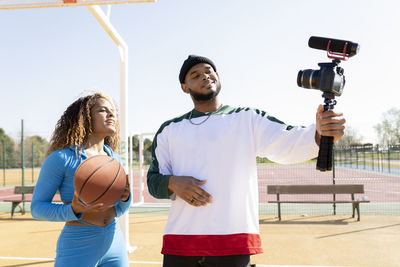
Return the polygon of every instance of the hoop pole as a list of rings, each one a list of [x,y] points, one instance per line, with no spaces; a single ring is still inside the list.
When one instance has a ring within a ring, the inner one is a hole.
[[[144,144],[145,136],[153,136],[156,134],[152,133],[143,133],[139,135],[139,180],[140,184],[139,185],[140,195],[140,199],[138,203],[135,203],[139,205],[144,203],[144,199],[145,181],[146,180],[145,173],[145,168],[144,163],[145,165],[144,154]]]
[[[128,169],[127,167],[128,172],[130,188],[132,195],[133,196],[133,177],[134,173],[133,166],[133,149],[132,151],[133,143],[133,135],[130,134],[128,138],[128,143],[129,141],[128,148]],[[131,198],[131,207],[133,203],[133,198],[132,196]]]
[[[25,160],[24,141],[24,121],[25,120],[21,119],[21,169],[22,173],[21,178],[21,184],[23,188],[25,186],[25,178],[24,174],[25,166]],[[23,192],[22,197],[22,214],[25,214],[25,196]],[[21,189],[23,190],[25,189]]]
[[[128,168],[128,155],[127,151],[128,139],[128,132],[127,128],[128,122],[128,115],[127,111],[128,101],[128,46],[120,35],[111,23],[109,19],[101,8],[97,5],[89,5],[87,8],[115,43],[118,48],[120,56],[120,115],[120,136],[121,134],[120,154],[123,165],[126,171]],[[133,252],[136,248],[135,246],[131,246],[129,242],[129,211],[120,217],[121,230],[125,238],[126,246],[129,253]]]
[[[140,178],[139,183],[140,197],[139,201],[140,203],[144,203],[144,180],[144,138],[143,134],[140,134],[139,137],[139,170]]]

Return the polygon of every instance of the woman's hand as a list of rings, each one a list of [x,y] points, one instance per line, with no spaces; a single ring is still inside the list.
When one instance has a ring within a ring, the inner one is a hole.
[[[92,205],[86,205],[80,201],[77,195],[75,194],[74,193],[71,206],[75,214],[91,212],[101,212],[109,208],[102,203],[100,203]]]
[[[121,200],[125,202],[129,199],[130,193],[130,186],[129,182],[128,175],[126,175],[126,183],[125,190],[121,198]]]

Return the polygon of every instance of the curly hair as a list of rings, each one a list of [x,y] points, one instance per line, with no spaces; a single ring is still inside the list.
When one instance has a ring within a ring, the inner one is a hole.
[[[89,136],[92,132],[92,125],[91,110],[96,103],[98,99],[104,99],[108,101],[114,106],[113,102],[108,96],[101,92],[95,92],[93,94],[81,97],[74,102],[66,109],[61,117],[58,121],[52,134],[46,156],[56,150],[62,149],[73,146],[76,153],[81,152],[83,147],[87,141]],[[119,134],[120,130],[118,117],[117,115],[116,126],[116,131],[113,136],[108,136],[104,139],[104,143],[109,146],[115,151],[119,148],[119,144],[120,138]]]

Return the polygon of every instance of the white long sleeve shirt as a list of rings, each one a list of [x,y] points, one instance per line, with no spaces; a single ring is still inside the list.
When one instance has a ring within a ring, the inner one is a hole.
[[[194,110],[182,116],[166,122],[161,127],[153,140],[153,159],[148,174],[148,189],[155,198],[168,198],[168,181],[170,176],[192,176],[198,179],[208,181],[201,187],[213,196],[213,201],[206,206],[198,207],[190,205],[178,196],[173,200],[164,234],[162,253],[167,254],[193,256],[213,256],[262,253],[258,221],[258,189],[256,156],[268,157],[272,161],[285,164],[301,162],[317,157],[319,148],[315,142],[315,124],[308,127],[295,127],[289,126],[262,111],[248,108],[234,108],[226,105],[211,115]]]

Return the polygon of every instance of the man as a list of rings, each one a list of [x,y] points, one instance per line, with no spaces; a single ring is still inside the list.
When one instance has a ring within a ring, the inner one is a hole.
[[[221,87],[215,64],[208,58],[194,55],[190,55],[183,63],[179,76],[182,90],[191,96],[195,108],[184,115],[168,121],[161,126],[154,139],[152,148],[153,158],[147,177],[149,191],[155,198],[172,198],[172,204],[163,238],[164,267],[196,267],[200,266],[227,267],[250,267],[250,255],[262,253],[258,221],[258,193],[256,156],[263,156],[280,163],[292,163],[305,161],[314,158],[318,155],[320,135],[333,136],[335,141],[344,135],[344,119],[341,114],[332,110],[323,113],[323,107],[319,105],[316,118],[316,124],[305,128],[289,126],[260,110],[248,108],[235,108],[221,103],[218,97]]]

